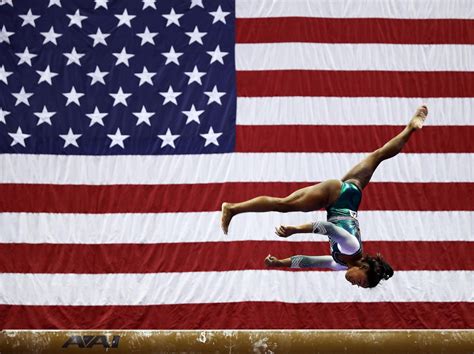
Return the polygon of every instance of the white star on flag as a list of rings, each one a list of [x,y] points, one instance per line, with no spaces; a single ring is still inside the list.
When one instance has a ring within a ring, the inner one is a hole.
[[[0,43],[5,42],[9,44],[10,44],[10,42],[9,37],[13,35],[15,33],[13,32],[8,32],[6,29],[5,25],[3,25],[2,30],[0,32]]]
[[[176,105],[177,105],[177,101],[176,99],[180,94],[181,96],[181,92],[174,92],[171,85],[170,84],[168,91],[166,92],[158,92],[165,98],[163,104],[163,105],[167,104],[169,102],[173,103]]]
[[[192,8],[196,6],[198,6],[202,8],[204,8],[204,6],[202,0],[191,0],[191,3],[190,8]]]
[[[115,64],[117,67],[119,64],[123,64],[127,66],[128,68],[129,64],[129,59],[135,56],[134,54],[129,54],[126,52],[126,48],[124,47],[120,53],[113,53],[113,54],[117,59],[116,63]]]
[[[142,106],[141,112],[133,112],[133,115],[137,117],[138,119],[136,124],[137,126],[142,123],[144,123],[150,126],[151,126],[150,120],[151,119],[149,118],[156,114],[153,112],[148,112],[146,111],[145,106]]]
[[[80,12],[78,8],[75,13],[73,15],[67,14],[67,18],[68,16],[70,20],[68,27],[70,27],[73,25],[75,25],[81,28],[82,28],[82,21],[83,21],[88,17],[80,15]]]
[[[14,73],[12,72],[6,71],[4,66],[3,64],[0,68],[0,81],[2,81],[6,84],[8,85],[8,77]]]
[[[54,5],[60,7],[62,7],[60,0],[50,0],[49,3],[48,8]]]
[[[28,99],[34,94],[25,92],[25,90],[23,86],[22,87],[19,93],[12,93],[12,94],[16,99],[15,106],[19,105],[20,103],[24,103],[25,105],[30,106]]]
[[[48,32],[40,32],[41,35],[45,37],[44,38],[43,45],[49,42],[54,43],[52,44],[57,45],[57,38],[61,37],[63,35],[55,32],[54,33],[54,29],[52,25],[50,29]]]
[[[156,7],[156,3],[155,5],[156,0],[143,0],[143,6],[142,10],[145,10],[146,8],[150,7],[156,10],[157,9]]]
[[[147,84],[153,85],[152,79],[156,74],[156,72],[148,72],[147,68],[145,67],[144,66],[142,73],[135,73],[134,75],[138,77],[140,79],[139,86],[142,86],[142,84],[149,83]]]
[[[66,65],[67,66],[73,64],[73,63],[79,65],[77,66],[81,66],[80,59],[86,54],[81,53],[77,53],[75,47],[73,47],[70,53],[64,53],[62,54],[68,58]]]
[[[92,78],[91,85],[93,85],[98,82],[99,83],[101,83],[105,85],[105,82],[104,77],[110,72],[101,72],[98,66],[96,66],[96,68],[94,72],[87,73],[87,76],[89,76]]]
[[[28,13],[23,15],[19,15],[23,20],[22,27],[28,25],[32,25],[30,26],[36,27],[35,22],[35,20],[39,18],[40,17],[39,15],[35,15],[33,14],[31,9],[29,9]]]
[[[173,46],[171,46],[170,50],[171,51],[162,53],[162,55],[166,57],[167,58],[165,64],[166,65],[172,62],[178,65],[179,65],[179,61],[178,58],[184,53],[176,52],[175,51]]]
[[[65,142],[63,148],[65,148],[70,145],[72,145],[78,147],[80,146],[78,144],[76,140],[82,136],[82,134],[74,134],[71,128],[70,127],[68,133],[63,135],[59,135]]]
[[[187,116],[187,118],[186,125],[194,121],[200,124],[199,116],[205,111],[203,110],[196,110],[194,104],[190,107],[192,108],[188,111],[183,111],[181,112]]]
[[[87,117],[91,119],[89,127],[90,127],[95,124],[98,124],[104,126],[103,119],[103,118],[109,114],[105,113],[102,113],[99,111],[97,106],[96,106],[93,113],[86,114]]]
[[[185,72],[184,74],[188,76],[189,77],[188,84],[189,85],[194,82],[199,83],[197,84],[202,85],[201,78],[203,76],[207,74],[204,72],[199,72],[197,66],[195,66],[192,72]]]
[[[25,49],[23,53],[15,53],[20,59],[17,65],[21,65],[22,63],[26,63],[27,65],[32,66],[31,59],[37,56],[37,54],[30,53],[28,47],[25,47]]]
[[[11,113],[8,111],[2,110],[4,109],[0,107],[0,122],[4,123],[5,125],[6,123],[5,117]]]
[[[58,73],[51,72],[50,69],[50,65],[48,65],[44,71],[37,70],[36,72],[40,75],[40,77],[38,83],[38,84],[42,82],[46,82],[50,85],[52,85],[52,78],[58,75]]]
[[[75,88],[73,85],[72,88],[70,92],[68,93],[63,93],[63,97],[64,95],[67,99],[66,105],[64,106],[67,106],[72,103],[76,103],[79,107],[80,105],[79,99],[85,94],[76,92]]]
[[[57,113],[55,112],[49,112],[46,107],[47,106],[43,106],[43,108],[42,112],[34,112],[34,115],[38,117],[39,119],[37,123],[37,126],[42,125],[40,124],[46,123],[50,125],[52,125],[51,121],[51,117]]]
[[[108,94],[114,98],[114,101],[113,106],[115,106],[121,103],[122,104],[125,106],[129,106],[128,105],[126,101],[127,98],[133,94],[128,93],[124,93],[121,87],[119,87],[119,90],[114,94],[112,93]]]
[[[210,65],[216,61],[221,62],[219,63],[224,64],[224,60],[222,59],[229,53],[227,52],[221,52],[220,47],[218,44],[216,48],[214,51],[207,51],[206,53],[210,55],[211,57]]]
[[[143,33],[137,33],[136,35],[141,38],[141,46],[142,46],[147,43],[149,43],[155,46],[154,37],[158,35],[158,32],[150,32],[147,26],[145,29]]]
[[[125,25],[131,28],[131,20],[135,18],[137,16],[133,15],[129,15],[127,10],[126,8],[122,14],[123,15],[115,15],[119,20],[119,24],[118,22],[117,27],[120,27],[121,25]]]
[[[108,33],[102,33],[100,28],[98,28],[96,34],[92,34],[88,35],[90,37],[94,40],[93,45],[94,48],[97,44],[102,44],[106,46],[107,46],[106,38],[110,36],[110,34]]]
[[[169,25],[174,24],[178,26],[178,27],[180,26],[179,19],[184,15],[182,14],[178,14],[174,12],[176,11],[172,8],[169,14],[167,14],[161,15],[167,19],[166,27],[171,26]]]
[[[175,149],[176,148],[175,145],[174,140],[176,140],[181,135],[173,135],[170,130],[169,128],[168,128],[165,135],[158,135],[158,138],[162,140],[161,148],[162,148],[168,145]]]
[[[13,139],[13,140],[10,146],[15,146],[13,145],[19,144],[23,146],[24,147],[26,147],[25,140],[31,136],[30,134],[24,134],[21,129],[19,126],[16,133],[8,133]]]
[[[226,94],[225,92],[219,92],[217,89],[216,85],[215,84],[212,91],[207,91],[203,93],[209,97],[208,103],[207,103],[208,105],[214,102],[219,103],[217,104],[222,105],[220,98]]]
[[[199,32],[199,30],[197,26],[196,25],[193,31],[194,32],[185,32],[186,35],[190,37],[190,40],[188,44],[191,44],[195,42],[202,44],[203,44],[202,38],[205,36],[206,36],[207,32]]]
[[[122,135],[119,127],[117,130],[115,133],[116,134],[107,134],[108,137],[112,140],[110,146],[109,145],[110,148],[116,145],[118,145],[122,148],[126,148],[124,146],[124,140],[130,137],[130,135]]]
[[[108,0],[93,0],[95,1],[95,5],[94,9],[98,9],[100,7],[104,7],[102,8],[108,9],[108,4],[107,6]]]
[[[215,133],[212,127],[211,126],[207,134],[199,134],[206,140],[205,143],[205,147],[211,144],[218,146],[219,146],[218,140],[217,139],[223,134],[221,133]]]
[[[8,5],[13,7],[13,0],[2,0],[4,1],[0,2],[0,6],[3,5]]]
[[[225,24],[226,24],[226,22],[225,17],[231,13],[222,11],[222,9],[220,5],[219,5],[216,11],[212,12],[209,12],[210,15],[214,17],[212,23],[221,22]]]

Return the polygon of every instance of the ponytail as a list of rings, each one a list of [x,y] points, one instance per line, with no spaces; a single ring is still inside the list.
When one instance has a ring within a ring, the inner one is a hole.
[[[362,258],[362,262],[366,263],[368,265],[367,274],[368,287],[371,288],[377,286],[382,279],[387,280],[393,276],[394,272],[392,268],[383,258],[380,253],[377,253],[375,257],[367,254]]]

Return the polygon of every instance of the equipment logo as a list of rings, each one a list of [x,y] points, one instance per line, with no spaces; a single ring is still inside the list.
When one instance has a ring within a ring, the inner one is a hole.
[[[81,336],[79,335],[75,335],[69,337],[67,341],[63,344],[62,348],[67,348],[71,346],[76,346],[79,348],[91,348],[97,345],[106,348],[118,348],[119,342],[121,337],[117,335],[113,336],[111,342],[108,341],[107,336],[103,335],[96,336],[88,335]]]

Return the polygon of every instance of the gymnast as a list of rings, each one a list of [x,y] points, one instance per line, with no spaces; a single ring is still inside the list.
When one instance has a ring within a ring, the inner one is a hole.
[[[275,229],[277,235],[285,238],[297,233],[314,233],[327,235],[330,243],[331,256],[312,256],[298,255],[283,259],[268,255],[264,261],[267,267],[280,267],[303,268],[311,267],[324,268],[335,270],[346,270],[345,278],[354,285],[366,288],[376,287],[382,279],[387,280],[393,276],[393,269],[378,252],[375,256],[363,253],[359,226],[357,218],[357,212],[362,196],[362,191],[368,184],[375,170],[381,162],[398,154],[415,131],[421,129],[428,114],[427,106],[422,106],[417,109],[415,114],[403,131],[389,141],[385,145],[371,153],[349,171],[341,180],[333,179],[300,189],[283,198],[261,196],[239,203],[222,203],[221,227],[227,235],[230,222],[235,215],[248,212],[267,212],[271,211],[286,212],[307,212],[325,208],[327,212],[327,221],[319,221],[298,226],[281,225]]]

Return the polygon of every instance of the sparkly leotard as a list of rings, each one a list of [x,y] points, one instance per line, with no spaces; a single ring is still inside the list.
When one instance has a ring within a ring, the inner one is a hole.
[[[341,190],[338,199],[326,209],[327,213],[327,221],[345,230],[355,237],[356,237],[360,245],[359,250],[352,255],[356,255],[362,252],[362,245],[359,224],[357,218],[357,211],[361,201],[362,196],[362,192],[355,184],[348,182],[342,182]],[[338,257],[342,254],[337,242],[334,239],[330,238],[330,243],[331,255],[336,262],[342,265],[346,265],[347,264]]]

